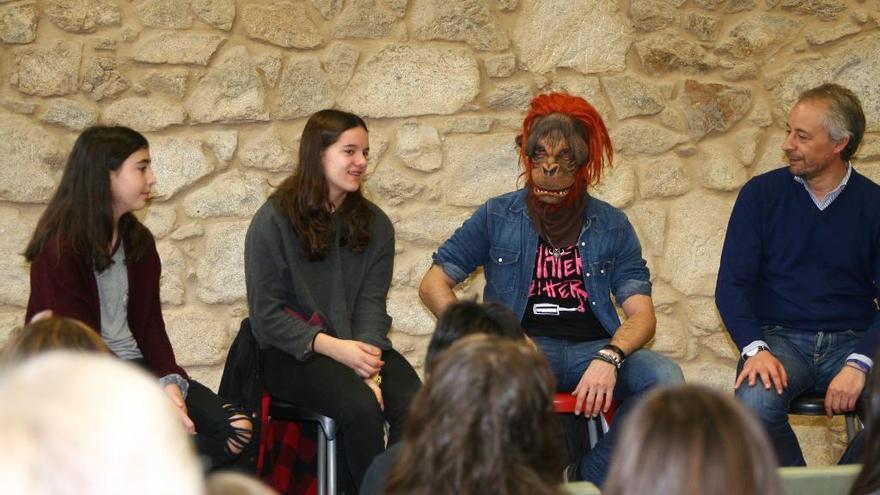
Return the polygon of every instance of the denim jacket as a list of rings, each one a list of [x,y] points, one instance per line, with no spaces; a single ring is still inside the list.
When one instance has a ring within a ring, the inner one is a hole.
[[[483,266],[486,282],[483,300],[500,302],[511,308],[521,321],[525,311],[537,253],[538,235],[532,224],[526,204],[526,188],[489,199],[433,254],[433,260],[455,283],[460,283],[479,267]],[[577,242],[583,264],[584,282],[594,314],[608,333],[614,334],[621,324],[610,296],[612,292],[619,305],[633,294],[651,295],[648,267],[641,254],[641,247],[634,230],[623,212],[598,199],[591,197],[586,210],[580,235]]]

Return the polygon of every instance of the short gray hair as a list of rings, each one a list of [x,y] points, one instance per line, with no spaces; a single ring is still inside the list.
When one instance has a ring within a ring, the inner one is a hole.
[[[817,87],[804,91],[798,97],[797,103],[809,101],[824,101],[827,105],[824,121],[824,126],[833,141],[838,142],[844,138],[849,137],[849,142],[840,154],[844,161],[848,161],[856,152],[864,134],[866,125],[866,121],[859,98],[849,89],[834,83],[826,83]]]

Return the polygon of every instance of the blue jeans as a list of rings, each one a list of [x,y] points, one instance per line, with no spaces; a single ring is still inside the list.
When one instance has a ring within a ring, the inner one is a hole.
[[[864,332],[850,330],[830,333],[795,330],[778,326],[764,327],[764,338],[773,354],[783,365],[788,377],[788,385],[780,396],[774,388],[766,389],[758,377],[755,386],[750,387],[746,381],[735,393],[738,400],[756,414],[761,420],[776,451],[778,461],[781,466],[802,466],[806,464],[797,439],[788,421],[789,404],[794,398],[804,393],[824,394],[829,384],[843,366],[846,358],[854,349]],[[744,360],[740,359],[737,369],[737,377],[744,366]]]
[[[641,349],[629,356],[619,371],[613,397],[619,404],[615,414],[612,427],[582,459],[580,463],[580,475],[582,479],[592,482],[601,487],[606,475],[620,423],[640,397],[653,387],[668,385],[676,385],[684,383],[684,378],[680,367],[669,359],[653,351]],[[587,342],[573,342],[546,337],[532,337],[546,358],[557,381],[557,390],[561,392],[569,392],[575,389],[595,353],[605,345],[609,343],[610,339]]]

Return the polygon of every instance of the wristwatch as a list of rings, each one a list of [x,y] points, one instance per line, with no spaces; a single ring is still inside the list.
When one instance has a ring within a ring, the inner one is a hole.
[[[763,345],[759,345],[745,353],[746,358],[750,358],[753,357],[762,351],[768,351],[769,353],[769,347]]]

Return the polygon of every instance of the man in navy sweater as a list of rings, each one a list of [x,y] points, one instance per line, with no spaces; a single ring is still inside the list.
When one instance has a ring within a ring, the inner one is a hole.
[[[753,178],[740,191],[729,222],[717,281],[716,303],[726,328],[742,352],[735,384],[736,396],[761,418],[773,443],[781,465],[805,465],[801,449],[788,421],[787,412],[790,400],[803,393],[825,393],[825,410],[828,415],[853,410],[862,393],[880,341],[880,313],[875,302],[880,271],[880,187],[854,170],[849,161],[864,135],[865,119],[859,100],[851,91],[836,84],[825,84],[802,93],[788,116],[787,134],[783,147],[789,165]]]

